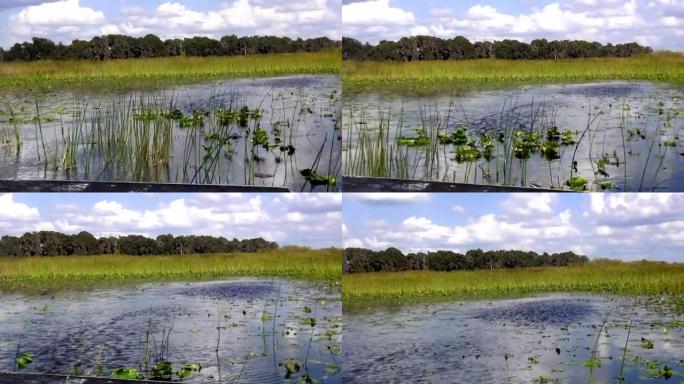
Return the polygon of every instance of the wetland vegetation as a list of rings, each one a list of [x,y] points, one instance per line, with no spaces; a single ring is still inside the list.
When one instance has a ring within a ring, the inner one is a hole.
[[[341,303],[340,284],[342,251],[338,249],[314,249],[296,246],[279,247],[262,239],[230,240],[218,237],[160,235],[156,240],[134,235],[96,239],[86,232],[72,235],[43,231],[17,237],[5,236],[0,242],[4,255],[0,259],[0,371],[60,374],[72,376],[88,376],[198,383],[276,383],[280,382],[341,383]]]
[[[343,300],[351,305],[370,303],[378,301],[399,302],[409,302],[466,298],[511,296],[529,294],[555,293],[560,292],[632,295],[682,295],[684,291],[684,264],[648,261],[624,262],[613,260],[594,260],[583,264],[558,267],[539,267],[506,269],[456,270],[448,272],[425,270],[375,273],[356,273],[343,275]]]
[[[625,191],[684,190],[684,156],[679,132],[683,124],[681,87],[650,83],[605,82],[584,84],[507,87],[499,89],[482,89],[461,94],[436,93],[429,95],[397,94],[390,90],[377,90],[370,92],[346,92],[343,109],[344,133],[343,158],[345,175],[519,186],[574,190],[616,190]]]
[[[293,40],[287,37],[265,36],[240,37],[233,35],[224,36],[219,40],[200,36],[191,38],[162,40],[152,33],[142,37],[133,37],[122,35],[109,35],[97,36],[88,41],[76,40],[69,44],[57,44],[48,39],[35,37],[30,42],[16,43],[8,51],[0,50],[0,77],[0,86],[45,86],[76,82],[106,82],[110,85],[123,81],[173,80],[226,77],[248,77],[309,73],[338,73],[340,62],[340,42],[331,40],[326,37]]]
[[[650,261],[626,262],[604,259],[587,261],[569,253],[539,255],[533,252],[497,251],[491,252],[471,251],[464,254],[442,251],[406,255],[392,248],[378,252],[356,249],[345,255],[345,272],[356,269],[362,273],[345,273],[342,278],[345,332],[354,337],[344,337],[344,362],[343,381],[353,383],[398,381],[409,374],[413,381],[422,383],[446,381],[520,383],[664,383],[684,377],[684,362],[681,358],[684,347],[684,264]]]
[[[249,253],[239,252],[172,255],[156,255],[134,256],[121,254],[56,256],[42,257],[0,257],[0,291],[17,292],[15,291],[46,292],[68,288],[81,289],[90,289],[94,287],[165,281],[206,280],[245,276],[256,276],[301,279],[315,281],[330,281],[339,280],[341,273],[341,249],[327,249],[317,250],[292,246],[271,250],[265,250]]]
[[[295,190],[336,190],[341,166],[339,116],[339,78],[326,75],[230,80],[183,86],[165,90],[85,90],[67,89],[31,92],[12,90],[0,95],[0,135],[2,142],[0,177],[11,179],[67,179],[109,181],[171,182],[197,184],[234,184],[288,187]]]
[[[549,41],[538,39],[529,44],[510,40],[472,43],[461,37],[448,40],[420,36],[371,46],[348,38],[343,41],[343,83],[345,91],[343,110],[343,166],[345,175],[574,190],[625,191],[684,190],[683,154],[679,133],[682,123],[682,85],[684,81],[684,55],[677,52],[655,52],[636,44],[608,45],[578,41]]]

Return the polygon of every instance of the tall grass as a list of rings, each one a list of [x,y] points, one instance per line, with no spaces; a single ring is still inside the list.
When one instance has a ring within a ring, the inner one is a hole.
[[[97,82],[119,83],[125,80],[135,85],[141,81],[174,80],[227,77],[251,77],[308,73],[339,73],[341,65],[341,53],[339,49],[311,53],[277,54],[219,57],[175,57],[97,61],[47,61],[0,63],[0,86],[53,85],[64,83]]]
[[[668,52],[625,58],[606,58],[555,60],[504,60],[492,59],[457,61],[415,61],[411,62],[367,61],[345,61],[342,66],[344,86],[382,85],[424,85],[439,88],[450,88],[455,83],[536,83],[555,82],[560,83],[599,80],[645,80],[678,83],[684,83],[684,54]]]
[[[277,250],[253,253],[203,254],[153,256],[136,256],[114,255],[38,257],[0,257],[0,291],[20,291],[37,292],[48,290],[66,288],[84,288],[132,283],[181,280],[201,280],[243,276],[292,278],[316,281],[329,280],[340,280],[342,253],[339,249],[316,250],[300,247],[284,247]]]
[[[445,272],[421,271],[413,271],[390,273],[345,274],[342,279],[343,293],[343,302],[351,305],[367,303],[375,301],[408,302],[435,299],[448,299],[510,296],[526,294],[561,292],[576,293],[581,292],[592,293],[632,295],[647,295],[664,294],[681,295],[684,291],[684,264],[671,264],[647,261],[627,263],[617,261],[601,260],[575,266],[536,268]]]

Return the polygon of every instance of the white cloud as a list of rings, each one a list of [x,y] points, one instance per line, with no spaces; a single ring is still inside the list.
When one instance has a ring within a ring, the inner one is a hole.
[[[11,226],[13,221],[25,222],[40,219],[40,214],[38,209],[23,203],[14,202],[14,194],[0,194],[0,224],[4,223]]]
[[[644,0],[570,0],[566,1],[546,0],[541,4],[530,6],[524,1],[518,1],[517,12],[503,11],[486,2],[473,5],[465,10],[457,6],[449,7],[440,6],[430,8],[425,16],[417,7],[425,7],[426,4],[406,5],[401,9],[386,1],[356,2],[343,6],[344,35],[375,43],[384,39],[395,40],[401,36],[422,35],[432,35],[444,38],[450,38],[461,35],[473,40],[500,40],[509,38],[527,41],[537,38],[558,39],[580,39],[616,43],[635,42],[661,47],[679,49],[684,48],[684,43],[661,38],[667,36],[683,34],[684,1],[678,0],[659,0],[648,3]],[[385,19],[390,13],[389,8],[400,14],[412,16],[395,18],[400,22],[392,22]],[[382,12],[374,12],[375,8]]]
[[[325,35],[334,39],[340,39],[341,13],[339,0],[292,0],[286,3],[274,0],[239,0],[217,3],[213,9],[199,10],[193,8],[192,2],[182,1],[165,1],[151,11],[136,5],[121,8],[119,13],[106,14],[101,10],[82,5],[80,0],[61,0],[31,5],[12,13],[5,28],[3,44],[7,45],[28,40],[33,36],[44,37],[67,43],[74,39],[89,39],[96,35],[121,33],[136,36],[152,33],[164,38],[180,38],[201,35],[216,38],[230,34],[245,35],[273,35],[308,38]]]
[[[355,2],[343,5],[342,10],[342,21],[345,26],[349,25],[364,26],[372,26],[380,24],[385,25],[404,25],[413,23],[416,19],[412,13],[390,5],[390,0],[369,0],[371,1]]]
[[[13,195],[0,195],[0,228],[5,233],[16,235],[37,230],[54,230],[66,233],[74,233],[85,230],[98,236],[136,234],[153,237],[163,233],[207,235],[242,238],[261,237],[286,244],[299,244],[313,246],[340,246],[342,237],[340,231],[342,223],[341,198],[335,194],[280,194],[276,195],[242,194],[198,194],[185,194],[179,198],[170,198],[165,194],[145,195],[145,199],[134,198],[132,202],[129,195],[107,194],[103,197],[86,205],[75,198],[64,199],[42,217],[36,208],[15,201]],[[35,198],[40,199],[39,195],[26,195],[26,199]]]
[[[394,204],[427,202],[430,198],[430,194],[426,193],[347,193],[344,197],[358,200],[369,203]]]
[[[684,194],[656,193],[625,194],[624,193],[575,195],[557,194],[509,194],[501,204],[487,204],[491,196],[484,194],[472,198],[473,205],[466,212],[455,216],[449,212],[459,197],[418,204],[398,206],[388,205],[374,208],[371,215],[366,214],[363,222],[357,223],[346,220],[344,230],[345,244],[377,249],[393,246],[408,252],[447,249],[463,252],[473,248],[492,249],[515,249],[542,252],[559,252],[569,250],[592,257],[608,257],[626,260],[653,259],[684,262]],[[372,225],[380,218],[384,221],[382,225]]]
[[[532,215],[547,214],[554,212],[552,206],[558,200],[557,195],[546,193],[518,193],[516,194],[511,194],[509,199],[504,202],[504,208],[509,212],[513,214],[528,216]]]

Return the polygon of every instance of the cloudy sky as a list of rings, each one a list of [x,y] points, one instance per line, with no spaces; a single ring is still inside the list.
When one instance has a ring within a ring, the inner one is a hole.
[[[0,45],[6,48],[17,42],[23,42],[34,36],[48,37],[56,41],[69,42],[77,38],[88,39],[97,35],[116,33],[137,36],[153,33],[163,38],[185,37],[199,35],[217,37],[229,34],[244,35],[274,35],[306,38],[324,36],[339,39],[341,35],[341,0],[291,0],[287,1],[273,0],[116,0],[0,0]]]
[[[655,193],[618,194],[395,194],[345,194],[343,204],[343,246],[382,249],[393,246],[405,251],[449,249],[463,252],[473,248],[492,249],[515,249],[554,252],[571,250],[591,257],[606,257],[626,260],[649,259],[684,262],[684,194]]]
[[[74,233],[85,230],[99,236],[137,234],[153,237],[163,233],[182,234],[212,235],[238,239],[260,237],[283,244],[307,245],[313,247],[340,246],[341,208],[342,194],[201,194],[87,194],[83,193],[59,194],[27,194],[0,194],[0,235],[18,235],[28,231],[53,230],[65,233]]]
[[[684,0],[457,0],[428,0],[424,1],[406,0],[342,0],[343,35],[374,43],[380,40],[395,40],[403,36],[418,35],[430,35],[448,38],[461,35],[473,40],[489,40],[511,38],[526,41],[541,37],[549,39],[583,39],[593,41],[620,43],[634,41],[660,49],[684,50]]]

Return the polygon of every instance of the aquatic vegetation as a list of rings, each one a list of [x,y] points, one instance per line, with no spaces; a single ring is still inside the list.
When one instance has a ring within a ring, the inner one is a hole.
[[[345,175],[508,186],[525,186],[573,190],[565,181],[580,175],[587,180],[586,188],[580,190],[597,191],[608,190],[637,191],[676,188],[676,176],[681,170],[681,164],[663,143],[677,138],[677,127],[681,125],[676,98],[680,91],[670,86],[626,83],[569,86],[573,89],[586,89],[589,95],[569,95],[573,105],[560,101],[535,103],[535,98],[528,96],[522,101],[516,98],[509,104],[506,90],[492,91],[503,100],[503,107],[486,106],[486,111],[465,108],[471,101],[478,103],[486,98],[484,91],[455,95],[435,93],[435,106],[426,107],[414,94],[391,93],[392,89],[360,91],[350,96],[353,102],[345,104],[345,131],[343,146]],[[624,105],[593,94],[600,89],[619,101],[621,96],[609,92],[623,92],[623,86],[628,88],[625,104],[630,101],[637,105],[627,112],[622,111]],[[531,92],[542,95],[548,92],[565,93],[561,86],[536,86]],[[659,115],[647,114],[647,108],[655,103],[662,103],[666,113]],[[471,163],[466,160],[466,154],[475,154],[474,150],[460,147],[467,145],[478,149],[482,156]],[[643,89],[661,88],[667,93],[656,96],[642,95]],[[373,159],[373,169],[363,168],[363,159]],[[420,135],[411,134],[408,125],[421,127]],[[401,143],[418,145],[397,145],[397,138],[410,139]],[[388,125],[390,115],[396,124]],[[377,112],[382,118],[375,118],[372,112]],[[386,103],[393,110],[387,110],[382,103]]]
[[[341,66],[340,49],[326,51],[288,54],[275,54],[240,56],[208,57],[189,57],[185,56],[107,61],[47,61],[2,63],[3,75],[0,79],[0,87],[24,86],[53,86],[63,84],[74,84],[94,87],[105,85],[110,87],[137,85],[144,83],[155,84],[159,82],[195,82],[199,80],[214,78],[257,77],[293,74],[323,73],[338,74]]]
[[[140,380],[145,378],[136,368],[120,368],[112,371],[112,376],[119,379],[128,380]]]
[[[593,261],[582,265],[562,267],[529,268],[502,270],[457,271],[449,272],[418,271],[344,274],[342,278],[343,302],[349,305],[365,305],[369,302],[378,301],[413,301],[431,299],[441,300],[459,298],[486,297],[498,297],[525,294],[551,292],[578,292],[611,293],[625,295],[661,295],[675,297],[684,292],[684,264],[664,264],[652,262],[625,263],[610,261]]]
[[[307,182],[314,186],[329,185],[333,186],[337,184],[337,178],[334,176],[324,176],[319,174],[314,170],[306,168],[300,171],[300,174],[305,178]]]
[[[655,361],[650,361],[646,364],[646,368],[648,376],[652,378],[660,378],[669,379],[673,377],[673,372],[672,368],[666,365],[662,361],[653,360]]]
[[[286,372],[284,376],[284,378],[288,379],[294,374],[299,372],[301,368],[300,363],[296,360],[292,359],[288,359],[279,363],[279,367],[280,366],[284,368]]]
[[[482,154],[474,143],[469,144],[456,147],[455,151],[455,155],[456,155],[455,159],[457,163],[472,162],[477,160],[481,158]]]
[[[15,362],[18,369],[22,369],[26,368],[31,364],[33,363],[33,358],[29,352],[26,351],[16,358]]]
[[[566,181],[566,185],[570,187],[572,190],[579,191],[584,191],[588,188],[587,187],[588,180],[582,176],[576,176]]]
[[[380,86],[402,89],[426,88],[432,90],[441,89],[452,90],[455,84],[527,83],[566,83],[596,80],[643,80],[673,82],[678,84],[684,82],[684,73],[682,66],[684,55],[677,53],[656,53],[658,54],[621,58],[575,59],[563,60],[499,60],[493,59],[469,60],[393,62],[389,61],[362,61],[347,60],[342,63],[342,71],[344,86],[349,89],[365,89]]]
[[[338,139],[333,137],[336,117],[301,119],[292,116],[301,103],[313,104],[324,111],[336,107],[335,102],[321,101],[319,95],[311,100],[305,91],[288,93],[266,93],[258,106],[247,105],[247,99],[237,90],[200,89],[207,94],[208,100],[179,101],[180,95],[174,92],[130,93],[128,97],[106,96],[74,100],[65,116],[60,115],[58,122],[47,125],[41,117],[33,123],[4,122],[0,116],[0,139],[6,135],[9,148],[16,148],[15,167],[24,170],[18,174],[6,168],[4,178],[24,178],[34,169],[48,169],[42,177],[46,179],[76,179],[81,180],[158,182],[200,184],[231,184],[281,186],[293,189],[307,184],[307,180],[296,172],[296,167],[308,166],[314,169],[318,167],[336,180],[339,176],[340,158]],[[29,125],[31,129],[30,145],[37,151],[28,152],[9,135],[15,130],[27,136]],[[314,124],[327,128],[324,136],[313,138],[302,129]],[[42,104],[36,97],[34,115],[41,116],[52,99]],[[312,185],[312,191],[321,186],[327,189],[336,186],[330,178],[327,183]],[[313,159],[317,149],[327,152]],[[10,115],[16,110],[10,106]],[[262,117],[271,120],[262,123]],[[297,156],[296,146],[301,146]]]
[[[654,344],[653,340],[650,340],[642,337],[641,340],[641,347],[645,349],[652,349],[654,348]]]
[[[189,280],[203,280],[215,278],[235,276],[268,276],[314,280],[337,280],[341,274],[342,251],[338,249],[315,250],[297,247],[282,247],[274,251],[251,253],[147,256],[143,257],[116,255],[88,256],[58,256],[47,258],[28,258],[0,257],[0,291],[34,291],[42,292],[46,290],[72,288],[83,288],[95,286],[158,281]]]

